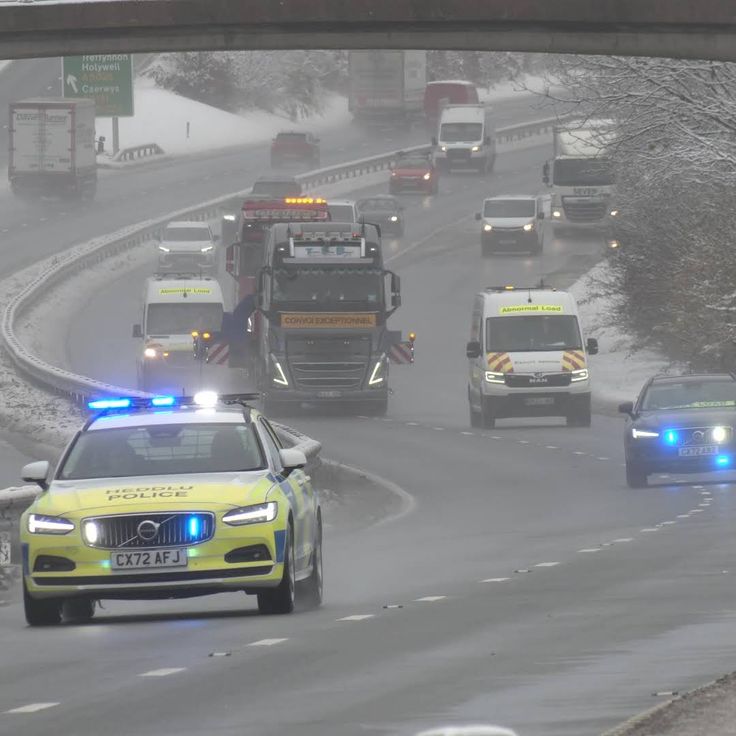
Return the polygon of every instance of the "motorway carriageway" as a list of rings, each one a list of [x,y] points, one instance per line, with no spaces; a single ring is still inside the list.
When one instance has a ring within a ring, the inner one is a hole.
[[[324,442],[326,455],[389,477],[416,497],[416,510],[393,522],[348,534],[333,529],[326,546],[326,603],[322,610],[285,617],[256,617],[252,601],[234,595],[180,602],[108,603],[93,625],[25,630],[17,604],[0,611],[0,733],[32,735],[49,733],[108,734],[288,734],[331,736],[372,733],[410,734],[424,726],[455,719],[503,722],[526,736],[591,736],[653,702],[652,692],[685,689],[731,668],[733,520],[732,485],[664,482],[653,488],[636,492],[624,488],[620,420],[596,414],[592,429],[569,429],[556,422],[502,422],[496,430],[471,430],[467,424],[464,347],[473,292],[486,284],[535,280],[543,272],[565,287],[597,257],[600,242],[547,239],[542,259],[501,257],[481,261],[475,212],[483,195],[538,190],[541,163],[550,151],[542,148],[500,156],[496,173],[483,180],[462,174],[444,178],[438,198],[407,197],[407,236],[386,246],[403,281],[404,305],[392,322],[418,333],[416,366],[393,369],[394,398],[384,419],[303,415],[289,421]],[[113,381],[131,367],[136,344],[128,336],[140,292],[114,282],[105,296],[95,295],[69,335],[74,368]],[[122,338],[100,351],[89,345],[88,335],[99,334],[100,320]]]

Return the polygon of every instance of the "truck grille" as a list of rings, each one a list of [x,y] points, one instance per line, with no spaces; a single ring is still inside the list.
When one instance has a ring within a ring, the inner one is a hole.
[[[606,201],[594,201],[569,198],[563,198],[563,208],[567,219],[571,222],[590,223],[597,222],[604,219],[608,205]]]
[[[537,386],[546,388],[549,387],[562,387],[569,386],[571,382],[571,374],[569,373],[545,374],[519,374],[509,373],[505,374],[505,384],[510,387],[519,388],[523,387],[525,388]]]
[[[182,546],[202,543],[212,538],[215,527],[214,514],[207,512],[173,512],[167,513],[135,514],[87,518],[83,523],[93,522],[97,525],[98,535],[97,541],[90,546],[106,549],[124,549]]]
[[[359,389],[363,385],[371,355],[371,340],[369,336],[346,337],[290,338],[287,342],[287,352],[288,362],[297,388],[308,390],[342,390]]]

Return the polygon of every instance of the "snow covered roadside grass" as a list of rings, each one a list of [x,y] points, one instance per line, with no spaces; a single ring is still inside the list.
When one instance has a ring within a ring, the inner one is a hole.
[[[179,156],[268,141],[281,129],[301,129],[318,133],[347,124],[351,120],[346,99],[335,95],[327,101],[324,113],[295,123],[286,118],[265,112],[251,111],[242,115],[236,115],[157,87],[151,79],[137,78],[134,96],[135,113],[133,117],[120,119],[120,148],[156,143],[162,147],[166,155]],[[108,153],[98,157],[98,162],[103,164],[111,159],[112,129],[111,119],[97,119],[96,135],[105,137]]]
[[[0,60],[0,74],[5,69],[11,64],[13,60],[9,60]]]
[[[652,375],[666,373],[682,373],[686,367],[669,359],[662,353],[654,349],[642,348],[617,324],[612,321],[617,298],[609,293],[611,274],[608,262],[604,260],[580,278],[570,289],[577,300],[580,310],[583,331],[588,336],[597,338],[600,345],[600,353],[590,359],[593,382],[593,397],[599,408],[615,409],[620,402],[635,399],[645,381]]]
[[[504,81],[486,89],[479,88],[479,99],[484,102],[491,103],[512,99],[522,94],[527,94],[532,93],[543,94],[547,89],[551,88],[550,81],[545,76],[525,74],[517,78]]]

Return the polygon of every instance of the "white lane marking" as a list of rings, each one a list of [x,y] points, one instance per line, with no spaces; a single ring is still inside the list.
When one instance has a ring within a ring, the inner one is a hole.
[[[662,526],[665,526],[672,525],[676,524],[676,521],[672,520],[668,521],[662,522]]]
[[[500,436],[494,435],[489,437],[491,438],[489,439],[498,440],[504,439]]]
[[[264,639],[253,642],[247,646],[272,646],[288,641],[288,638],[272,638],[268,639]]]
[[[576,552],[580,553],[594,553],[599,551],[602,549],[599,547],[597,548],[587,548],[581,549]]]
[[[688,514],[683,514],[677,515],[678,520],[679,519],[683,519],[691,517],[690,516],[689,512]]]
[[[520,568],[522,569],[518,569],[514,570],[514,573],[518,573],[521,574],[526,573],[530,573],[531,571],[531,569],[525,568]]]
[[[634,541],[634,539],[632,538],[620,538],[613,540],[613,544],[620,543],[626,543]]]
[[[536,564],[535,567],[540,568],[549,568],[557,566],[562,563],[554,561],[556,562],[544,562]]]
[[[700,495],[707,496],[708,496],[712,495],[710,491],[700,491]]]
[[[573,451],[573,454],[576,455],[581,456],[586,455],[586,453],[581,451]]]
[[[474,434],[473,432],[463,431],[462,430],[461,435],[468,436],[474,436]]]
[[[187,668],[179,667],[173,668],[163,668],[142,673],[138,676],[145,677],[163,677],[178,673],[183,671]]]
[[[375,617],[375,614],[356,614],[347,616],[337,619],[337,621],[361,621],[369,619]]]
[[[611,458],[605,457],[597,457],[596,459],[600,461],[607,461]]]
[[[231,656],[231,652],[213,652],[209,654],[209,657],[214,657],[212,658],[221,657],[227,657]]]
[[[556,446],[549,445],[544,447],[546,448],[544,449],[555,450],[556,450],[560,448]]]
[[[640,533],[646,533],[655,532],[659,530],[657,527],[653,527],[655,528],[644,528],[640,530]]]
[[[482,580],[483,581],[480,582],[485,583],[504,582],[509,580],[512,578],[506,577],[500,577],[498,578],[490,578]]]
[[[438,431],[444,431],[445,428],[443,427],[433,427],[433,430]]]
[[[372,418],[367,416],[361,415],[357,415],[357,418],[362,419],[367,419],[365,420]]]
[[[708,507],[712,504],[709,502],[703,502],[698,505],[701,507]]]
[[[414,427],[419,426],[419,423],[415,422],[406,422],[406,426],[410,426]]]
[[[440,596],[428,596],[422,597],[415,599],[415,602],[435,602],[446,599],[447,596],[442,595]]]
[[[697,508],[696,509],[692,509],[690,512],[691,514],[696,513],[700,513],[704,510],[703,509]]]
[[[35,703],[8,710],[4,712],[8,714],[21,714],[34,713],[46,709],[57,706],[61,703],[58,702],[50,702],[46,703]]]
[[[530,444],[530,441],[526,440],[518,440],[518,443],[521,444],[527,445]]]

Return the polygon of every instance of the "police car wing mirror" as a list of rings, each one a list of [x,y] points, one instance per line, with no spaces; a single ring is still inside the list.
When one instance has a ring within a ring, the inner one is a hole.
[[[303,451],[296,448],[286,448],[280,450],[279,453],[280,459],[286,475],[290,474],[293,470],[306,468],[307,463],[307,459]]]
[[[599,350],[599,345],[597,339],[593,338],[588,338],[586,346],[588,354],[594,355],[598,354]]]
[[[481,347],[480,342],[476,341],[469,341],[466,346],[466,357],[470,359],[475,359],[480,357],[481,353]]]
[[[632,401],[629,401],[618,404],[618,409],[619,413],[626,414],[633,418],[634,410],[634,405]]]
[[[21,476],[23,481],[29,483],[34,483],[38,485],[45,491],[48,489],[49,485],[47,480],[49,475],[50,465],[48,461],[37,461],[25,465],[22,469]]]
[[[143,338],[143,333],[141,324],[135,324],[133,325],[132,334],[133,338]]]
[[[480,221],[482,218],[481,213],[477,212],[476,214],[475,212],[475,219],[476,221]]]

